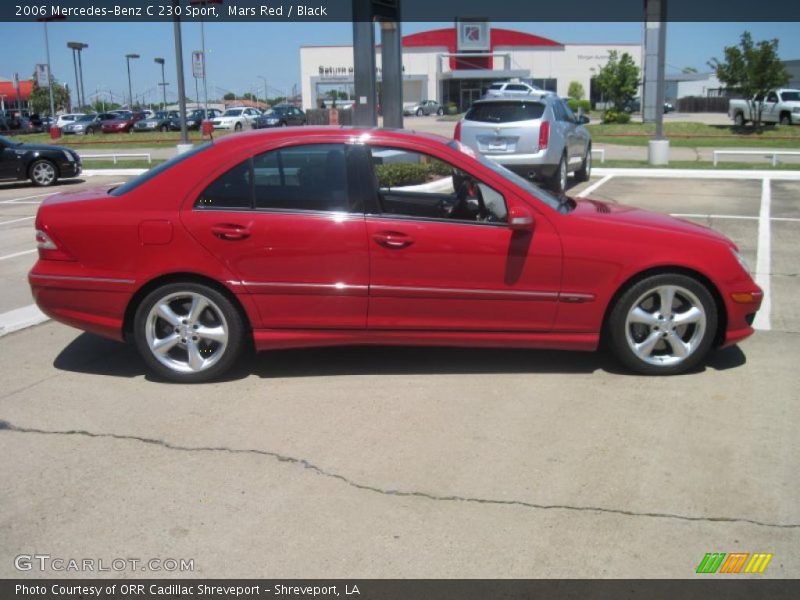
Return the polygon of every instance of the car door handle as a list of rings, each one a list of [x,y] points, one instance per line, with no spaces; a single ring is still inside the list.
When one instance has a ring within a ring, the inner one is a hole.
[[[211,233],[222,240],[229,241],[236,241],[248,238],[251,234],[250,229],[245,226],[234,224],[216,224],[211,227]]]
[[[373,235],[373,240],[380,245],[390,249],[401,249],[409,246],[413,244],[414,240],[405,234],[391,231],[383,231]]]

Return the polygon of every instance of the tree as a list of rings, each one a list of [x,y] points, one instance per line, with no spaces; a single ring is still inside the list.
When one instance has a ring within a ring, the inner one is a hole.
[[[253,93],[247,92],[242,95],[243,100],[255,101],[257,100],[256,96]]]
[[[225,94],[224,93],[223,100],[235,100],[236,98],[235,94],[230,92]]]
[[[596,79],[597,86],[607,99],[614,104],[615,108],[621,109],[634,98],[637,94],[640,83],[640,70],[629,53],[624,53],[620,56],[616,50],[609,52],[608,62],[600,69]]]
[[[32,91],[29,100],[29,105],[31,113],[50,113],[50,97],[48,88],[40,88],[34,73]],[[55,111],[64,110],[68,107],[70,102],[69,91],[52,76],[53,94]]]
[[[714,58],[707,64],[715,70],[717,78],[730,89],[740,92],[747,100],[754,126],[758,127],[761,123],[762,103],[755,98],[765,96],[769,91],[787,84],[791,77],[778,57],[778,39],[754,42],[750,33],[746,31],[741,34],[739,46],[729,46],[724,48],[724,62]]]
[[[579,101],[583,99],[585,95],[585,91],[581,83],[577,81],[573,81],[569,84],[568,93],[568,97]]]

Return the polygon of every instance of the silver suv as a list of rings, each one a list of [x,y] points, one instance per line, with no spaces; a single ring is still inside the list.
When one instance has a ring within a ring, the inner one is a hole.
[[[559,194],[566,190],[568,173],[573,173],[577,181],[588,181],[591,170],[591,137],[584,125],[590,120],[584,116],[576,117],[564,100],[553,94],[547,93],[523,98],[517,97],[488,98],[476,101],[456,127],[455,137],[465,145],[524,177],[541,180]]]

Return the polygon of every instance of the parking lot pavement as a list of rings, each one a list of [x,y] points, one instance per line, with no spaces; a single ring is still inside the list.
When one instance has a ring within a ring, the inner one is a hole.
[[[799,439],[798,317],[789,299],[797,296],[797,221],[792,221],[799,183],[771,181],[769,221],[773,299],[771,329],[713,356],[705,369],[689,375],[658,379],[626,375],[602,354],[505,350],[394,348],[338,348],[263,353],[244,362],[228,381],[198,386],[167,385],[151,380],[132,349],[50,322],[2,337],[3,381],[0,391],[0,478],[13,484],[0,487],[0,577],[27,576],[13,570],[14,555],[38,552],[66,558],[194,558],[194,576],[359,577],[691,577],[706,552],[769,552],[775,555],[763,577],[800,576]],[[725,231],[744,248],[753,268],[763,263],[763,185],[760,181],[612,178],[597,186],[591,196],[682,214]],[[2,294],[26,284],[9,274]],[[576,194],[604,180],[573,187]],[[11,196],[36,193],[19,188]],[[0,248],[7,234],[0,224]]]

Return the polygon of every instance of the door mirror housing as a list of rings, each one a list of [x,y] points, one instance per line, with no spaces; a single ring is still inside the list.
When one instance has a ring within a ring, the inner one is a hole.
[[[577,119],[579,124],[584,125],[589,123],[590,122],[590,118],[586,115],[584,114],[580,114]]]
[[[511,230],[516,231],[533,231],[535,225],[535,221],[532,212],[526,208],[519,206],[511,206],[508,215],[508,225]]]

